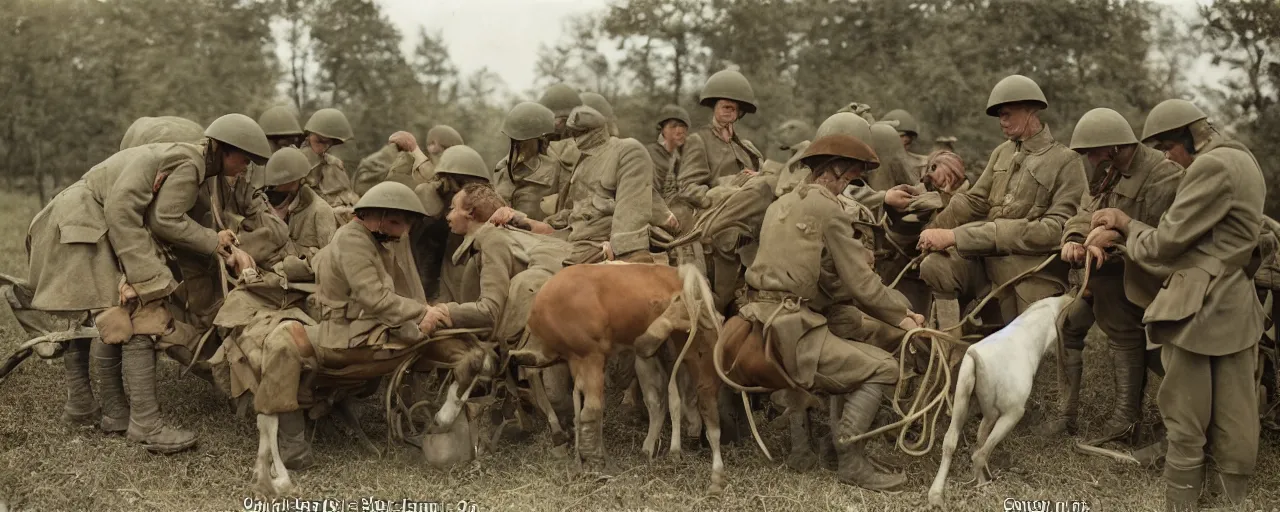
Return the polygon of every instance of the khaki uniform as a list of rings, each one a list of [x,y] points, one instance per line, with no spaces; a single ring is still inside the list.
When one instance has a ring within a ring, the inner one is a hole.
[[[201,147],[179,143],[146,144],[117,153],[88,171],[81,180],[61,192],[32,220],[27,241],[30,258],[28,283],[36,291],[31,304],[37,309],[55,311],[94,310],[119,304],[120,266],[143,303],[168,296],[178,287],[178,280],[167,264],[160,242],[209,257],[217,250],[218,234],[199,225],[186,213],[195,202],[205,171]]]
[[[376,242],[368,229],[358,221],[354,220],[338,228],[330,245],[321,250],[314,265],[318,285],[315,297],[321,308],[319,339],[312,339],[312,345],[336,350],[387,343],[391,330],[409,324],[415,324],[425,315],[426,303],[411,298],[411,280],[414,276],[405,275],[403,266],[396,262],[396,251]]]
[[[914,179],[908,183],[918,183],[923,176],[927,173],[928,161],[928,156],[908,151],[906,151],[906,169],[908,173]]]
[[[574,252],[570,259],[571,263],[594,263],[603,259],[602,243],[609,242],[616,257],[622,259],[648,249],[653,196],[652,163],[642,145],[634,139],[620,139],[609,136],[604,128],[596,128],[577,138],[576,147],[582,156],[569,179],[567,190],[567,208],[548,218],[547,223],[559,229],[568,227],[567,240],[574,245]]]
[[[541,207],[542,200],[548,196],[556,193],[555,185],[559,172],[559,161],[548,154],[539,154],[534,160],[520,163],[508,173],[507,168],[507,158],[500,161],[494,172],[495,190],[513,209],[525,214],[530,219],[541,221],[547,217]]]
[[[1156,228],[1134,218],[1126,230],[1128,257],[1141,266],[1165,266],[1171,271],[1143,316],[1148,338],[1163,345],[1162,358],[1166,373],[1157,398],[1167,432],[1166,476],[1200,468],[1209,453],[1222,474],[1252,475],[1258,450],[1259,424],[1254,376],[1257,360],[1257,345],[1262,334],[1264,314],[1245,268],[1250,266],[1263,223],[1262,211],[1266,187],[1258,163],[1242,144],[1213,136],[1189,166],[1174,199]]]
[[[954,196],[928,227],[953,229],[956,245],[946,252],[929,254],[921,263],[920,276],[938,296],[949,298],[973,298],[987,285],[996,286],[1041,263],[1047,255],[1058,252],[1065,224],[1077,212],[1086,188],[1086,178],[1079,155],[1054,140],[1047,124],[1040,132],[1024,141],[1007,141],[996,148],[980,178],[967,193]],[[1000,299],[1001,316],[1007,322],[1037,300],[1066,289],[1066,265],[1054,263],[1044,270],[1013,285],[1013,293]]]
[[[741,140],[736,134],[727,143],[713,133],[712,127],[707,126],[689,134],[683,147],[676,172],[680,192],[697,208],[706,207],[705,195],[711,188],[724,183],[747,168],[759,172],[765,159],[750,141]]]
[[[1131,260],[1116,258],[1091,272],[1089,286],[1092,292],[1090,303],[1078,302],[1072,304],[1063,324],[1064,345],[1069,349],[1083,350],[1085,337],[1094,321],[1107,334],[1112,351],[1145,350],[1146,340],[1141,321],[1145,307],[1160,288],[1163,278],[1146,271]],[[1120,177],[1112,188],[1091,199],[1067,224],[1064,231],[1063,243],[1074,242],[1083,244],[1090,231],[1093,211],[1103,208],[1118,208],[1131,217],[1154,227],[1172,202],[1184,172],[1181,166],[1165,158],[1161,152],[1139,143],[1129,168],[1120,171]]]
[[[303,181],[308,185],[333,207],[353,207],[360,197],[352,190],[350,181],[342,160],[330,154],[318,155],[309,149],[304,149],[303,154],[307,156],[313,166],[311,171]]]
[[[533,297],[546,279],[556,272],[570,252],[570,245],[566,242],[550,237],[513,229],[485,225],[466,237],[458,252],[470,253],[469,260],[474,262],[478,270],[477,282],[463,287],[478,289],[476,296],[468,301],[454,301],[445,303],[455,328],[494,328],[497,332],[501,321],[509,317],[520,320],[507,327],[516,327],[508,333],[495,332],[495,338],[511,341],[522,331],[532,305]],[[546,276],[531,287],[516,285],[531,282],[528,278],[517,278],[530,270],[539,271]]]
[[[305,185],[300,187],[296,197],[281,209],[274,209],[274,215],[286,223],[289,230],[289,239],[281,251],[283,255],[295,256],[311,262],[318,252],[329,243],[338,227],[333,214],[332,208],[311,189]],[[265,259],[267,266],[273,265],[278,258]]]
[[[815,311],[830,306],[829,301],[852,302],[869,315],[890,325],[900,324],[909,312],[903,304],[894,300],[869,265],[868,249],[854,238],[851,217],[843,211],[836,197],[818,185],[801,185],[768,207],[761,233],[760,249],[746,275],[750,291],[739,315],[772,338],[776,356],[793,381],[801,388],[834,394],[849,393],[864,384],[894,384],[897,380],[896,364],[890,353],[870,345],[838,338],[829,331],[827,318]]]
[[[369,155],[360,161],[353,179],[353,191],[358,195],[362,195],[371,187],[387,179],[393,166],[401,157],[401,151],[393,144],[386,144],[376,152]],[[405,184],[413,188],[413,184],[407,183]]]

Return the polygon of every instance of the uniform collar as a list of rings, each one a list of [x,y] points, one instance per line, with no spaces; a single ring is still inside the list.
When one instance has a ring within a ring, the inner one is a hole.
[[[494,229],[495,227],[486,223],[478,228],[470,234],[465,235],[458,248],[451,257],[452,262],[456,265],[460,263],[463,258],[470,252],[476,238],[483,235],[490,229]]]
[[[574,138],[578,149],[584,154],[593,156],[598,153],[610,137],[605,127],[601,127],[592,129]]]
[[[1019,149],[1032,154],[1039,154],[1048,150],[1055,142],[1048,124],[1042,124],[1042,129],[1036,134],[1031,137],[1021,141],[1014,141]]]

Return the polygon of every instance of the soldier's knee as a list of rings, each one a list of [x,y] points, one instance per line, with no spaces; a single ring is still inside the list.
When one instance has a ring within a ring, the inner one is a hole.
[[[958,283],[954,276],[950,259],[941,253],[932,253],[925,257],[920,264],[919,271],[920,279],[932,290],[936,292],[947,292],[954,293],[958,291]]]

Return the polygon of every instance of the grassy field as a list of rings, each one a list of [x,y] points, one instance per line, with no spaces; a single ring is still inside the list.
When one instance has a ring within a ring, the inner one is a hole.
[[[706,451],[698,448],[680,463],[661,457],[650,463],[639,453],[644,428],[621,418],[615,397],[606,409],[606,446],[621,472],[606,482],[576,472],[571,462],[550,456],[550,438],[541,431],[521,440],[504,441],[499,452],[470,465],[443,473],[426,465],[416,451],[395,447],[381,458],[363,452],[341,430],[321,428],[315,438],[316,466],[294,474],[301,498],[342,500],[379,499],[399,503],[401,499],[444,502],[443,510],[457,510],[459,500],[475,504],[474,510],[766,510],[905,511],[925,509],[925,492],[936,471],[940,448],[921,458],[898,454],[888,442],[873,441],[872,454],[905,469],[911,480],[903,492],[892,494],[867,492],[837,483],[832,472],[795,473],[781,464],[787,448],[785,431],[764,431],[766,443],[779,460],[771,463],[752,444],[731,445],[725,453],[729,486],[720,500],[703,497],[711,469]],[[59,419],[64,396],[61,363],[29,360],[0,389],[0,510],[65,511],[166,510],[244,510],[257,442],[253,422],[236,417],[208,384],[192,376],[180,378],[175,364],[165,359],[161,367],[162,405],[167,420],[199,433],[197,449],[172,456],[152,456],[118,436],[64,425]],[[968,444],[961,444],[946,495],[951,510],[1005,510],[1005,499],[1086,501],[1093,512],[1163,510],[1163,485],[1158,473],[1071,452],[1071,438],[1039,438],[1028,428],[1053,404],[1053,365],[1047,363],[1041,370],[1029,415],[993,456],[994,483],[978,490],[969,483]],[[25,276],[24,229],[38,206],[33,199],[0,193],[0,272]],[[1096,333],[1086,353],[1086,382],[1082,400],[1082,427],[1095,431],[1109,410],[1110,368]],[[1264,431],[1249,510],[1280,511],[1280,472],[1276,433]],[[386,427],[377,404],[372,399],[363,405],[363,425],[373,440],[385,439]],[[9,331],[0,342],[3,355],[11,352],[19,336]],[[1151,392],[1145,419],[1156,421]],[[964,436],[971,441],[977,421],[973,420]]]

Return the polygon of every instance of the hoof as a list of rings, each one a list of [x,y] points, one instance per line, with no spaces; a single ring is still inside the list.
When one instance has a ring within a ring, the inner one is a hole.
[[[723,494],[724,489],[723,484],[717,483],[712,483],[707,490],[707,496],[714,498],[720,498]]]
[[[804,473],[811,471],[817,467],[819,462],[817,456],[810,450],[794,451],[789,454],[786,460],[786,465],[797,472]]]
[[[564,443],[555,446],[551,448],[551,454],[555,457],[559,459],[565,459],[569,458],[571,454],[570,449],[568,443]]]
[[[939,509],[939,510],[943,508],[943,500],[941,491],[930,491],[928,495],[928,500],[929,506],[935,509]]]
[[[683,458],[683,451],[680,449],[674,449],[669,451],[669,458],[675,461],[681,461]]]

